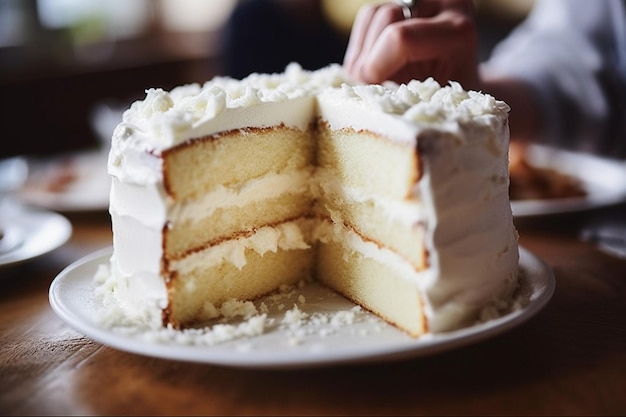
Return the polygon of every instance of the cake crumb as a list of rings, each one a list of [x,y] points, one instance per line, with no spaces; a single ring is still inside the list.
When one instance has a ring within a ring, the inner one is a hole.
[[[351,326],[359,321],[367,323],[369,320],[380,325],[378,318],[372,318],[370,314],[358,306],[341,307],[336,310],[317,311],[319,301],[334,298],[335,293],[328,295],[319,295],[320,288],[306,286],[307,281],[303,280],[293,285],[281,287],[279,291],[254,301],[242,301],[231,299],[218,306],[208,302],[203,305],[204,316],[211,319],[192,328],[176,329],[171,325],[163,328],[160,314],[134,315],[130,316],[116,298],[113,282],[109,277],[110,271],[106,264],[98,268],[93,280],[95,286],[94,293],[100,305],[95,318],[99,324],[120,334],[138,338],[151,343],[205,346],[234,342],[233,349],[242,352],[248,352],[254,350],[253,338],[275,331],[284,331],[284,342],[289,346],[298,346],[311,343],[319,343],[320,338],[327,338],[338,333],[340,329]],[[162,307],[157,299],[151,311],[160,312]],[[355,336],[366,334],[355,330]]]
[[[284,316],[283,323],[291,324],[295,324],[302,323],[309,315],[298,308],[297,304],[294,304],[292,309],[286,311]]]
[[[224,302],[221,306],[219,310],[222,316],[226,318],[231,318],[240,316],[245,318],[249,318],[258,313],[258,311],[254,304],[250,301],[241,301],[232,299]]]

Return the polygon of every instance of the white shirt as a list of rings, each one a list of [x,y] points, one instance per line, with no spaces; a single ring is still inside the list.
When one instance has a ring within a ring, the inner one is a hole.
[[[543,112],[547,116],[545,128],[538,141],[565,148],[604,154],[613,157],[626,157],[626,7],[623,0],[537,0],[526,20],[495,48],[490,58],[483,64],[492,72],[519,77],[531,85],[539,97]]]

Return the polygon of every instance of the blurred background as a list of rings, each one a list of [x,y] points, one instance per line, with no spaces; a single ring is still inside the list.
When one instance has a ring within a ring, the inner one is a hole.
[[[342,61],[351,25],[359,7],[372,0],[30,0],[0,0],[0,74],[2,142],[0,146],[0,158],[16,155],[49,155],[100,146],[110,138],[110,126],[122,116],[119,110],[129,106],[132,101],[143,98],[145,89],[155,87],[170,89],[177,85],[195,82],[201,83],[216,75],[227,75],[239,78],[253,72],[279,72],[291,61],[299,62],[305,69],[315,69],[333,62]],[[486,58],[494,45],[525,17],[532,5],[532,0],[475,0],[480,30],[481,58]]]

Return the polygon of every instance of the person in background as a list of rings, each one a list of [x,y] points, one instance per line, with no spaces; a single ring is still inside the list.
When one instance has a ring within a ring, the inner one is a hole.
[[[268,73],[282,72],[290,62],[298,62],[304,69],[315,70],[332,63],[342,62],[347,44],[347,36],[332,25],[326,17],[320,0],[243,0],[237,6],[226,23],[223,53],[224,63],[224,74],[236,78],[242,78],[253,72]]]
[[[473,2],[469,0],[419,0],[412,9],[412,15],[405,18],[401,5],[390,3],[363,6],[357,14],[343,62],[348,74],[356,80],[371,83],[380,83],[388,80],[400,82],[432,76],[442,84],[457,80],[464,88],[486,92],[510,105],[510,124],[512,141],[533,141],[554,146],[622,158],[626,157],[626,6],[624,0],[536,0],[527,18],[496,46],[491,55],[485,62],[478,62],[478,37]]]

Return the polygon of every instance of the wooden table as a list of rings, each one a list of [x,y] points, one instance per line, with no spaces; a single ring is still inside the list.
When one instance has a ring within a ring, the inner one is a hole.
[[[542,259],[552,268],[557,280],[556,291],[548,305],[537,315],[517,328],[485,341],[441,354],[397,362],[287,371],[239,369],[159,359],[122,352],[93,342],[70,328],[52,311],[48,301],[48,290],[53,278],[66,266],[94,250],[111,245],[111,230],[108,216],[105,212],[69,217],[74,228],[71,240],[58,249],[28,263],[0,270],[2,287],[0,294],[0,413],[4,415],[107,415],[201,414],[234,415],[364,414],[403,415],[407,414],[550,415],[626,415],[626,260],[606,254],[579,238],[579,232],[588,222],[610,218],[626,219],[626,207],[621,206],[587,214],[552,216],[542,220],[519,221],[520,243]]]

